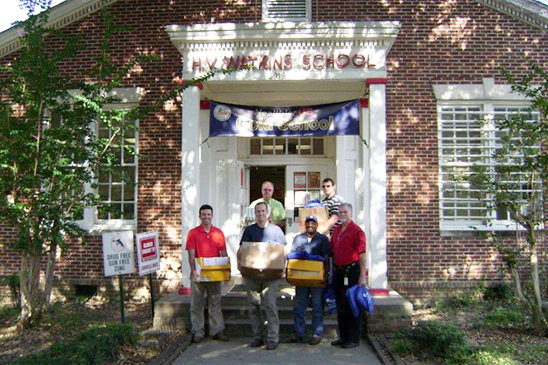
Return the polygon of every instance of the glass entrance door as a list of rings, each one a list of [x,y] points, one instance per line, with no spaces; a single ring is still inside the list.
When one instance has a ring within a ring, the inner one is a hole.
[[[288,165],[286,168],[286,189],[285,206],[288,213],[286,228],[286,233],[288,242],[292,242],[294,236],[298,234],[300,230],[300,219],[305,217],[298,217],[298,208],[303,206],[312,200],[316,199],[321,200],[322,196],[321,184],[322,180],[328,177],[329,165],[327,162],[326,164],[303,165]]]

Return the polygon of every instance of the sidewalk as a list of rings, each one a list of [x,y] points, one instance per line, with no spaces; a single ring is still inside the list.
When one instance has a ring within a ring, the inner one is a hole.
[[[264,347],[256,348],[249,347],[252,338],[240,338],[236,337],[227,342],[215,341],[207,337],[201,344],[192,344],[171,364],[176,365],[231,365],[235,364],[258,365],[305,365],[309,364],[314,365],[324,364],[337,365],[382,365],[374,351],[366,341],[362,340],[359,347],[352,349],[343,349],[329,345],[331,340],[324,339],[319,345],[313,346],[306,344],[280,343],[276,350],[268,351]]]

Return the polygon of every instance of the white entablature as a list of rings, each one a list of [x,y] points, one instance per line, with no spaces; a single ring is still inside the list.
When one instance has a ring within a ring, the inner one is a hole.
[[[287,23],[235,24],[203,24],[191,26],[168,25],[167,30],[171,40],[181,53],[184,59],[183,78],[188,79],[201,75],[213,69],[225,69],[238,66],[252,66],[251,70],[235,75],[219,75],[217,80],[273,80],[273,73],[276,79],[290,80],[331,79],[362,79],[385,76],[386,57],[395,40],[400,28],[399,22],[361,22]]]

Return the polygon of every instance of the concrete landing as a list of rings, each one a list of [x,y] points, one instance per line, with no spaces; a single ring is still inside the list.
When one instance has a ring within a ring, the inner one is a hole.
[[[252,348],[248,346],[252,338],[241,337],[237,338],[231,338],[229,342],[212,341],[209,337],[199,344],[192,344],[171,364],[178,365],[190,364],[195,365],[230,365],[235,364],[258,365],[305,365],[309,364],[314,365],[324,364],[337,365],[381,365],[382,363],[377,356],[375,351],[366,341],[362,341],[361,346],[351,349],[347,349],[331,346],[329,341],[324,339],[319,345],[313,346],[306,344],[292,344],[280,343],[277,349],[272,351],[266,350],[264,346],[259,348]]]

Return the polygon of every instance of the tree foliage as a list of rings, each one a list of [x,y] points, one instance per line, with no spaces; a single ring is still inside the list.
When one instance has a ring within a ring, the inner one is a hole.
[[[512,90],[524,96],[531,102],[530,107],[507,118],[493,120],[499,137],[498,147],[492,157],[495,165],[485,166],[476,165],[472,179],[486,192],[484,196],[489,212],[496,215],[507,214],[514,223],[515,237],[510,239],[503,231],[494,230],[487,232],[486,237],[499,252],[506,265],[507,270],[511,273],[517,295],[531,310],[533,326],[538,333],[548,333],[548,324],[542,312],[542,284],[539,271],[540,263],[539,246],[545,239],[546,209],[546,183],[548,179],[548,118],[548,102],[546,98],[548,89],[548,73],[533,63],[530,73],[521,80],[515,79],[509,72],[501,70],[512,85]],[[522,282],[524,272],[528,273],[532,288],[531,293],[527,293]]]
[[[121,87],[136,65],[157,59],[153,56],[132,55],[126,63],[120,65],[112,60],[110,46],[112,39],[125,30],[124,25],[117,25],[111,13],[103,11],[105,29],[100,49],[95,56],[94,65],[82,79],[75,80],[65,73],[66,65],[75,60],[86,43],[78,37],[66,37],[63,32],[46,27],[48,11],[37,16],[33,15],[22,24],[22,50],[11,62],[0,67],[0,224],[13,230],[16,238],[5,243],[20,255],[21,328],[25,329],[40,321],[43,311],[49,304],[58,249],[66,250],[68,240],[84,240],[87,233],[78,223],[86,209],[100,205],[100,196],[95,193],[97,186],[96,177],[103,173],[120,174],[117,149],[124,148],[127,153],[134,154],[132,147],[121,143],[124,134],[135,125],[124,121],[135,121],[163,106],[166,101],[179,97],[183,90],[206,81],[219,72],[226,74],[248,67],[225,70],[213,70],[200,77],[175,85],[151,106],[119,110],[104,107],[121,102],[113,92],[116,87]],[[109,130],[108,136],[97,134],[98,129]],[[47,263],[45,274],[41,270],[45,258]]]

